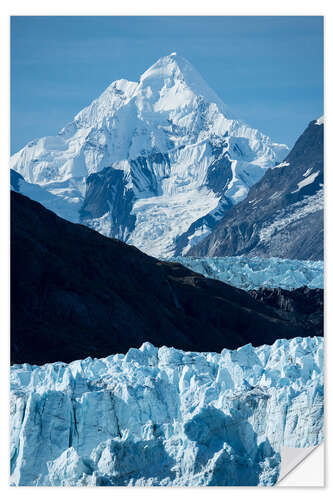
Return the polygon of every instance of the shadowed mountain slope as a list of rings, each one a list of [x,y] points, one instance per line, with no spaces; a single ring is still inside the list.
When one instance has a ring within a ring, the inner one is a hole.
[[[157,346],[165,345],[192,351],[221,351],[224,347],[235,348],[250,342],[255,346],[272,343],[278,338],[290,338],[309,334],[303,323],[279,315],[279,311],[258,302],[248,293],[218,281],[208,279],[191,271],[179,264],[159,261],[118,240],[108,238],[84,226],[65,221],[41,205],[18,193],[11,192],[11,363],[27,362],[38,364],[56,361],[67,362],[89,356],[102,357],[119,352],[127,352],[130,347],[137,347],[147,340]]]

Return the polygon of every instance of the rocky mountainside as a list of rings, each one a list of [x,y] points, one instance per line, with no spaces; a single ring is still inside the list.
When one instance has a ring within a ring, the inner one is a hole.
[[[13,363],[42,363],[57,361],[67,362],[88,357],[101,357],[116,353],[126,352],[130,347],[138,347],[147,340],[159,347],[164,345],[189,350],[220,352],[224,348],[236,348],[250,342],[254,345],[271,344],[278,338],[289,338],[309,335],[305,312],[301,321],[292,314],[288,317],[277,308],[267,306],[254,298],[247,292],[215,280],[208,279],[176,263],[162,262],[118,240],[107,238],[84,226],[65,221],[41,205],[18,193],[12,191],[11,220],[11,358]],[[318,310],[322,317],[319,303]]]
[[[293,149],[282,163],[276,167],[268,170],[260,181],[251,188],[245,200],[233,207],[217,225],[211,234],[201,241],[187,253],[193,256],[237,256],[241,255],[279,258],[323,260],[323,220],[324,198],[323,180],[324,172],[324,151],[323,147],[324,129],[323,118],[311,122],[307,128],[297,141]]]
[[[318,335],[324,335],[323,322],[323,316],[324,296],[323,289],[311,289],[305,286],[292,291],[279,288],[261,288],[257,290],[251,290],[249,293],[259,302],[272,309],[272,313],[279,309],[279,316],[293,322],[298,325],[303,324],[304,329],[308,331],[309,335],[314,332]]]
[[[147,253],[159,257],[186,253],[192,246],[209,233],[230,207],[244,199],[250,187],[261,179],[267,169],[282,161],[288,150],[287,146],[275,143],[268,137],[235,118],[225,105],[186,59],[174,53],[160,59],[141,76],[139,82],[130,82],[124,79],[113,82],[101,96],[84,109],[54,137],[45,137],[31,142],[11,158],[11,168],[22,175],[26,183],[21,185],[21,193],[45,204],[45,191],[59,200],[50,207],[60,216],[72,221],[81,222],[108,236],[114,237],[136,246]],[[43,191],[30,187],[37,184]]]

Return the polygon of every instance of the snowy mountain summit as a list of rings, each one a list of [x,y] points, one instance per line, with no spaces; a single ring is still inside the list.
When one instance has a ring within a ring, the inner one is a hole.
[[[46,206],[65,218],[83,223],[108,236],[119,238],[155,256],[166,257],[185,253],[202,238],[207,235],[230,207],[244,199],[250,187],[261,179],[267,169],[282,161],[288,152],[287,146],[272,142],[270,138],[235,118],[226,106],[188,61],[175,53],[160,59],[143,74],[138,83],[121,79],[113,82],[101,95],[82,111],[54,137],[45,137],[31,142],[11,158],[11,167],[25,178],[19,181],[22,193],[32,196],[39,202],[40,189],[31,189],[28,184],[38,184],[44,191],[43,199]],[[54,196],[58,197],[62,203],[55,203]],[[54,197],[45,196],[45,190]]]

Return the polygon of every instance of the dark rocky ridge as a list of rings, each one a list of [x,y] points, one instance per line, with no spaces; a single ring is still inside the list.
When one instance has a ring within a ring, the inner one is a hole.
[[[253,290],[249,291],[250,295],[257,301],[272,309],[275,313],[278,309],[280,317],[287,319],[292,323],[297,324],[302,324],[306,332],[307,330],[309,336],[317,335],[321,336],[324,334],[323,327],[323,317],[324,291],[321,289],[311,289],[305,286],[292,291],[279,288],[261,288],[258,290]]]
[[[219,351],[224,347],[235,348],[250,342],[254,345],[271,344],[277,339],[308,335],[303,323],[280,317],[279,311],[258,302],[248,293],[218,281],[207,279],[176,263],[161,262],[122,242],[105,237],[87,227],[65,221],[41,205],[18,193],[11,192],[11,363],[41,363],[59,361],[67,362],[89,356],[101,357],[118,352],[126,352],[131,347],[138,347],[146,340],[157,346],[167,345],[186,350],[205,351]]]
[[[241,255],[265,257],[279,257],[283,258],[323,260],[323,213],[322,204],[315,208],[315,197],[322,190],[324,170],[323,133],[324,126],[312,121],[297,141],[294,147],[283,162],[290,164],[283,167],[268,170],[262,179],[251,188],[246,199],[230,209],[209,235],[190,250],[187,255],[196,256],[236,256]],[[269,238],[263,241],[260,237],[261,230],[275,224],[275,227]],[[312,182],[299,188],[299,183],[317,172],[319,173]],[[275,222],[279,220],[284,222],[279,228]],[[314,209],[307,210],[311,203]],[[304,214],[300,215],[302,209]]]

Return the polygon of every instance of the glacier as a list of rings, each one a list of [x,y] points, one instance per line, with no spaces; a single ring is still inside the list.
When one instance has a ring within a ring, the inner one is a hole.
[[[85,359],[66,364],[60,362],[41,366],[15,365],[11,367],[11,485],[66,486],[92,485],[107,486],[251,486],[273,486],[279,478],[280,447],[308,447],[318,445],[323,439],[323,340],[320,336],[277,341],[271,346],[265,345],[255,348],[250,343],[234,351],[225,349],[220,353],[185,352],[167,347],[157,348],[145,342],[140,349],[131,349],[125,354],[117,354],[101,359]]]
[[[43,204],[46,192],[60,200],[58,204],[51,200],[55,211],[60,217],[76,219],[107,236],[118,238],[156,257],[184,254],[201,238],[209,233],[230,207],[245,198],[250,187],[261,179],[266,171],[282,161],[288,152],[287,146],[273,142],[269,137],[236,118],[190,63],[180,55],[173,53],[160,59],[142,74],[138,82],[132,82],[122,79],[113,82],[101,95],[79,113],[55,136],[33,140],[11,157],[11,168],[23,176],[26,183],[24,193]],[[37,185],[45,191],[31,189],[31,185]],[[124,197],[128,200],[125,207],[121,201]]]
[[[279,288],[290,290],[306,286],[309,288],[324,288],[324,265],[323,261],[283,259],[275,257],[268,258],[237,256],[233,257],[177,257],[169,260],[176,261],[188,268],[209,278],[218,280],[239,288],[246,290],[251,290],[263,287],[270,288]]]

